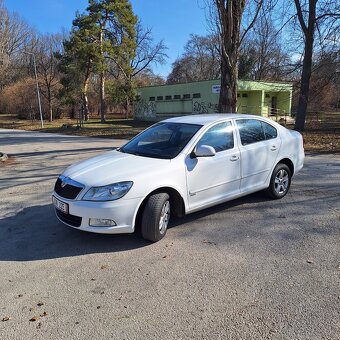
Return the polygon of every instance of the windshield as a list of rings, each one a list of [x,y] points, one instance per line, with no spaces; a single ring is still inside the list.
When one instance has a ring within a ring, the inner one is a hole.
[[[146,130],[119,149],[120,153],[121,152],[147,157],[169,159],[176,157],[190,140],[202,126],[200,125],[165,122],[163,123],[159,123]]]

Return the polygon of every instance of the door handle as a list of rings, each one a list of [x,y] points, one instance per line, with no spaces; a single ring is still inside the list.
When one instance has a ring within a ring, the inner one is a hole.
[[[234,155],[230,157],[230,161],[237,161],[239,158],[239,156],[235,155]]]
[[[274,146],[271,146],[271,150],[273,151],[277,150],[277,146],[276,145],[272,145]]]

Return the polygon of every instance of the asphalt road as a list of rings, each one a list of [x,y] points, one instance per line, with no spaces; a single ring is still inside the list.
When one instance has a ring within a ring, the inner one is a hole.
[[[165,239],[155,244],[150,244],[137,235],[98,235],[81,232],[60,224],[55,217],[51,203],[51,193],[56,177],[68,164],[109,150],[122,141],[5,130],[0,130],[0,151],[10,154],[10,162],[0,166],[0,339],[294,339],[339,339],[339,314],[340,292],[339,287],[340,157],[333,155],[315,155],[307,157],[305,167],[293,180],[290,193],[283,200],[271,201],[259,193],[185,217],[169,229]]]

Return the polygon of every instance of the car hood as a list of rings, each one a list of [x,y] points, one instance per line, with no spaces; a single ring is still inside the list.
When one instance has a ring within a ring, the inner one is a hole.
[[[123,153],[115,150],[77,163],[69,167],[64,171],[63,175],[83,184],[87,186],[101,186],[123,181],[132,181],[141,174],[157,169],[162,166],[168,166],[170,160],[144,157]]]

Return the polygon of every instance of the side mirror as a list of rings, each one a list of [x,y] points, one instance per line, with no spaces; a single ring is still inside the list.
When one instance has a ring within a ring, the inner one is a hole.
[[[216,152],[214,148],[210,146],[206,145],[200,145],[202,146],[198,146],[193,152],[193,156],[196,157],[211,157],[215,156]]]

